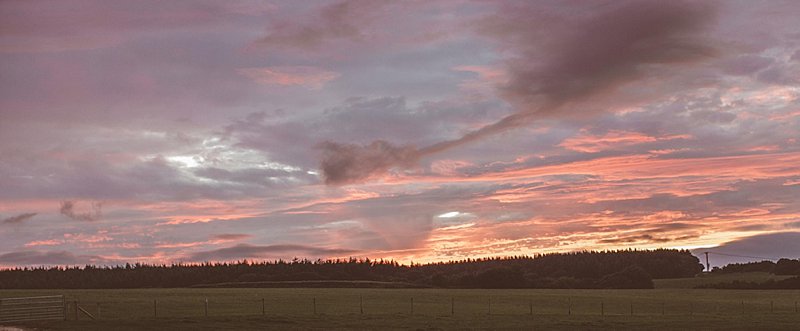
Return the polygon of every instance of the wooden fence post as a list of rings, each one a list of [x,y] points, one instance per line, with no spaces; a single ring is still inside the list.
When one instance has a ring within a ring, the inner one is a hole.
[[[571,309],[572,307],[571,298],[568,298],[568,315],[571,315]]]
[[[208,298],[205,298],[204,303],[204,313],[205,317],[208,317]]]
[[[455,315],[454,314],[454,297],[451,297],[451,316]]]
[[[632,301],[630,304],[630,315],[633,316],[634,314]]]
[[[261,299],[262,307],[262,316],[266,315],[265,314],[265,299],[263,298]]]
[[[360,314],[364,314],[363,305],[363,295],[361,295],[360,298]]]
[[[531,298],[529,298],[529,314],[532,315],[533,315],[533,299]]]
[[[154,299],[153,304],[154,302],[154,318],[157,318],[157,299]]]

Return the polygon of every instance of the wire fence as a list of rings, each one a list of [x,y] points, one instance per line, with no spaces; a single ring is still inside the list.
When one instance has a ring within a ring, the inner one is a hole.
[[[59,320],[66,319],[65,299],[63,295],[57,295],[55,296],[19,297],[13,298],[0,298],[0,322],[18,322],[40,320]]]
[[[291,299],[283,298],[277,300],[269,298],[251,299],[212,298],[192,299],[177,297],[162,297],[144,300],[115,300],[89,301],[67,300],[65,309],[68,320],[166,318],[187,318],[237,316],[349,315],[361,314],[372,315],[421,315],[425,316],[490,315],[590,315],[598,316],[721,315],[792,314],[800,314],[798,302],[752,301],[726,302],[629,300],[594,298],[542,298],[538,297],[462,295],[449,297],[444,296],[398,297],[389,298],[374,296],[299,296]]]

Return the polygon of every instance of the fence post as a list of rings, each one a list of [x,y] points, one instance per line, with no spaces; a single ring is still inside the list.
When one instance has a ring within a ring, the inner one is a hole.
[[[690,302],[689,307],[689,315],[692,316],[693,314],[693,303]]]
[[[451,297],[451,316],[455,315],[454,314],[454,297]]]
[[[360,298],[360,314],[364,314],[363,305],[363,295],[361,295]]]
[[[157,299],[154,299],[153,304],[154,302],[154,318],[157,318]]]
[[[263,298],[261,299],[262,307],[262,316],[265,315],[265,299]]]
[[[312,300],[313,308],[313,314],[316,315],[317,315],[316,299],[314,296]]]
[[[601,316],[604,316],[604,303],[605,302],[601,301]]]
[[[78,307],[78,300],[74,300],[74,309],[75,319],[76,321],[79,320]]]
[[[632,301],[630,304],[630,315],[633,316],[634,314]]]
[[[746,311],[745,308],[744,300],[741,301],[742,315],[744,315]]]
[[[63,312],[64,321],[67,321],[68,308],[67,307],[66,297],[64,296],[62,296],[62,300]]]
[[[96,305],[96,319],[100,320],[100,302],[97,302]]]
[[[530,315],[533,315],[533,302],[532,298],[529,298],[529,308],[530,312],[529,310]]]
[[[205,298],[204,303],[204,313],[205,317],[208,317],[208,298]]]
[[[415,298],[411,297],[411,315],[415,314],[414,313],[414,299]]]
[[[571,309],[572,307],[571,298],[568,298],[568,315],[571,315]]]

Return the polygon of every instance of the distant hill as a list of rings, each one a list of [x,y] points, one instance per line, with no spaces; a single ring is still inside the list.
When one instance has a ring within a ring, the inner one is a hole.
[[[160,265],[128,264],[124,266],[104,267],[87,266],[83,267],[30,268],[14,269],[0,271],[0,289],[73,288],[137,288],[210,287],[286,286],[299,287],[428,287],[451,288],[653,288],[653,279],[691,277],[703,270],[699,260],[687,250],[653,250],[588,251],[582,252],[463,260],[426,264],[401,265],[393,261],[361,259],[329,260],[294,260],[290,261],[218,263]]]

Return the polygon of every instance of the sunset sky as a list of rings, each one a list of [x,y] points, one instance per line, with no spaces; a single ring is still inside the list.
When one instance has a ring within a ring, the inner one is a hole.
[[[712,265],[763,258],[800,257],[800,1],[786,1],[273,1],[10,1],[0,2],[0,267],[47,265],[119,264],[346,257],[392,258],[404,263],[584,250],[686,248],[755,258],[712,255]]]

